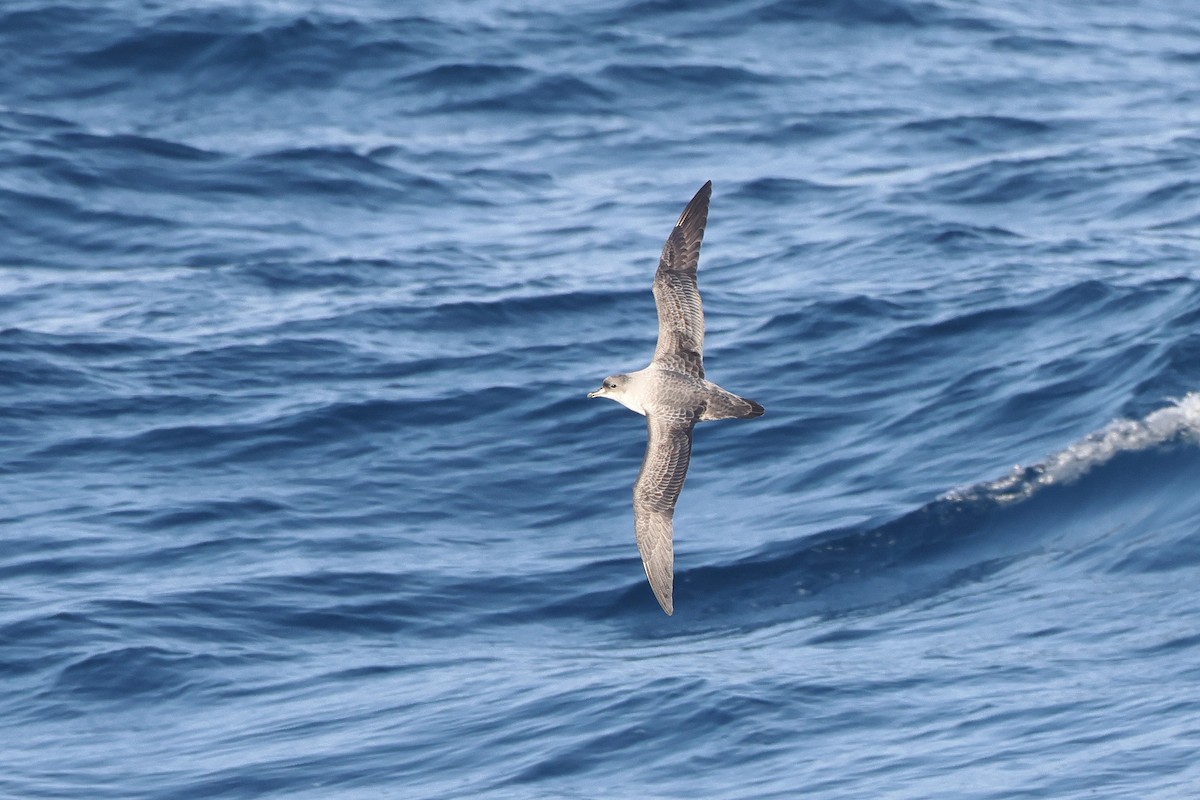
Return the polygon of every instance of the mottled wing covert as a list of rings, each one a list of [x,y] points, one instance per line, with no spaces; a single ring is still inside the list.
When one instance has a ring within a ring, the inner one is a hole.
[[[677,418],[647,417],[648,439],[644,460],[633,491],[635,528],[637,543],[649,583],[659,603],[668,615],[673,614],[673,566],[672,521],[675,505],[682,489],[688,468],[695,420],[681,415]]]
[[[658,341],[653,360],[658,365],[698,377],[703,377],[703,356],[704,322],[701,300],[697,285],[697,265],[708,213],[712,185],[710,180],[696,194],[687,206],[666,241],[654,279],[653,291],[656,302],[659,325]]]

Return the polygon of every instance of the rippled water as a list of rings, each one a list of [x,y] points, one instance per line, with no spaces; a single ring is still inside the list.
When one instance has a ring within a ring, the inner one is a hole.
[[[1199,781],[1200,394],[1200,24],[1187,4],[874,0],[546,3],[12,1],[0,15],[0,442],[0,796],[100,798],[587,797],[1192,798]],[[663,240],[687,199],[708,178],[715,188],[699,276],[708,318],[708,377],[765,405],[762,419],[701,426],[676,520],[676,616],[658,611],[633,545],[630,490],[645,444],[641,418],[584,396],[605,374],[644,366],[656,336],[650,281]]]

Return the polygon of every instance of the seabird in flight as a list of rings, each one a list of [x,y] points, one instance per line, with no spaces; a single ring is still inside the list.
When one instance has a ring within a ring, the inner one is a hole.
[[[668,615],[673,614],[673,569],[672,516],[689,467],[693,428],[697,421],[755,418],[765,413],[760,404],[738,396],[705,379],[703,364],[704,318],[697,283],[697,266],[711,195],[711,181],[702,186],[680,216],[663,249],[653,285],[659,325],[657,346],[649,366],[639,371],[606,377],[601,386],[587,397],[608,397],[647,418],[648,445],[633,491],[634,520],[637,543],[649,583],[660,605]]]

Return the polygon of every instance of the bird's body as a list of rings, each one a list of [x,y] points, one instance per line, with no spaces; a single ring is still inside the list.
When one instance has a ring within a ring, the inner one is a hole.
[[[590,397],[608,397],[647,418],[648,440],[645,457],[633,490],[636,540],[650,584],[665,613],[673,614],[673,513],[689,466],[693,426],[699,421],[762,416],[763,406],[738,396],[705,379],[703,364],[704,319],[695,278],[711,192],[711,181],[700,189],[682,214],[663,249],[653,286],[659,321],[658,343],[650,366],[635,372],[610,376]]]
[[[625,375],[626,381],[623,391],[612,398],[631,410],[644,416],[670,416],[682,414],[696,421],[705,421],[732,418],[742,418],[757,405],[725,390],[713,382],[652,363],[646,368]]]

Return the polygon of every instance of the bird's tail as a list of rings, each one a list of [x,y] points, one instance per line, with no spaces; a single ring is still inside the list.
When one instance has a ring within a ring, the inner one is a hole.
[[[709,400],[700,417],[701,420],[742,419],[756,418],[763,415],[765,408],[756,402],[721,390],[721,394]]]

